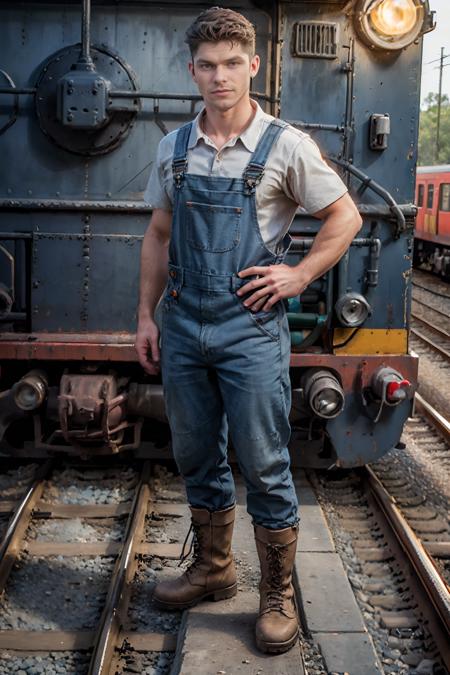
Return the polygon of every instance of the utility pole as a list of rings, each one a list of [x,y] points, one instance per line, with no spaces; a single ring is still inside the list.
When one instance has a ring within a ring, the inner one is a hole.
[[[436,140],[435,159],[436,165],[439,161],[440,139],[440,127],[441,107],[442,85],[442,77],[444,65],[444,47],[441,47],[440,65],[439,68],[440,71],[439,76],[439,87],[438,100],[437,117]]]

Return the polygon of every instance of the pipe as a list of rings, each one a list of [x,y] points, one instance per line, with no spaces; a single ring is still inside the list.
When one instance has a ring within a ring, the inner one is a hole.
[[[347,250],[345,254],[340,258],[338,265],[338,297],[341,297],[351,290],[348,286],[348,277],[349,255],[349,250]]]
[[[339,133],[343,133],[345,131],[345,127],[341,125],[337,125],[320,123],[311,123],[300,121],[288,121],[289,124],[294,127],[299,129],[331,131]]]
[[[90,38],[91,16],[91,0],[83,0],[82,13],[82,19],[81,40],[82,44],[78,63],[84,64],[89,69],[94,69],[93,62],[90,53]]]
[[[379,262],[381,247],[381,240],[378,238],[374,238],[370,246],[369,269],[366,270],[367,278],[367,286],[372,289],[378,285],[379,269]]]
[[[389,206],[392,213],[396,216],[397,224],[397,237],[402,232],[406,230],[406,222],[405,217],[401,208],[395,201],[391,194],[387,190],[377,183],[369,176],[357,168],[349,162],[332,156],[325,157],[337,165],[341,166],[361,181],[363,185],[363,191],[368,188],[383,198],[383,199]]]

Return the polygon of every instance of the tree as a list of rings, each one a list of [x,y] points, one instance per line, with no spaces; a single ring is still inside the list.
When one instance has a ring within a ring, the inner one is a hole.
[[[442,95],[441,100],[440,127],[439,140],[439,153],[436,157],[436,140],[438,108],[438,94],[434,93],[429,93],[425,99],[420,114],[418,160],[418,165],[450,164],[450,101],[448,95]]]

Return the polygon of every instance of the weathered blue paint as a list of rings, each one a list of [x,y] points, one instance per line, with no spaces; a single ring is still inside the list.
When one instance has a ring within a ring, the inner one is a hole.
[[[140,244],[151,214],[133,207],[140,202],[162,134],[191,119],[199,109],[199,101],[142,98],[141,107],[127,136],[113,151],[96,157],[82,157],[57,147],[40,129],[32,95],[20,95],[18,118],[0,137],[0,232],[32,234],[32,239],[0,242],[16,259],[16,302],[12,311],[28,313],[26,324],[1,324],[0,338],[18,332],[82,333],[131,333],[135,330]],[[332,126],[329,130],[307,129],[326,156],[347,160],[386,189],[400,205],[413,201],[418,125],[421,40],[399,53],[381,53],[368,49],[356,35],[350,13],[342,13],[343,2],[258,3],[245,0],[226,4],[236,7],[258,26],[257,50],[262,59],[262,68],[253,83],[254,90],[280,102],[264,103],[266,110],[295,123]],[[196,97],[197,91],[187,70],[188,50],[183,41],[185,29],[200,10],[189,3],[111,2],[92,3],[91,45],[105,46],[132,68],[139,90]],[[31,1],[22,3],[0,0],[0,38],[3,69],[18,88],[35,88],[47,61],[60,50],[80,42],[81,3]],[[373,311],[363,328],[405,328],[408,324],[410,296],[411,230],[395,237],[395,221],[380,215],[366,217],[360,237],[378,237],[382,242],[377,287],[367,291],[368,247],[351,249],[347,285],[353,291],[367,295]],[[358,391],[347,392],[346,411],[325,425],[340,461],[346,465],[363,462],[378,455],[398,440],[409,404],[385,411],[375,426],[360,407]],[[333,59],[303,58],[292,54],[292,39],[295,22],[310,20],[337,23],[337,55]],[[391,130],[386,151],[374,151],[369,148],[369,122],[372,113],[389,113]],[[358,204],[384,205],[383,200],[369,189],[359,193],[361,183],[338,167]],[[301,214],[293,222],[292,233],[310,237],[318,230],[318,222]],[[14,116],[14,97],[0,93],[0,127]],[[340,280],[336,269],[333,288],[335,303]],[[279,58],[271,42],[282,40]],[[143,378],[139,368],[134,368],[135,380]],[[0,270],[0,284],[10,271]],[[8,370],[8,378],[14,380],[14,370]],[[318,308],[301,308],[309,314]],[[336,325],[336,318],[330,315],[330,325]],[[112,206],[123,203],[123,211]],[[83,202],[71,208],[70,202]],[[349,429],[353,440],[347,442]]]

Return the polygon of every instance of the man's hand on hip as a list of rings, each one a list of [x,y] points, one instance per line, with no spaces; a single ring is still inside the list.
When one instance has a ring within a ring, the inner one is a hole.
[[[148,374],[153,375],[157,375],[160,370],[159,328],[153,319],[148,318],[139,320],[135,343],[135,348],[137,352],[139,361],[141,365]]]
[[[298,295],[303,291],[307,284],[303,278],[299,269],[285,264],[277,264],[268,266],[254,266],[243,270],[237,275],[241,278],[257,275],[257,278],[244,285],[237,291],[237,296],[242,296],[254,291],[242,304],[253,311],[258,311],[262,308],[264,311],[268,311],[272,306],[280,300]]]

